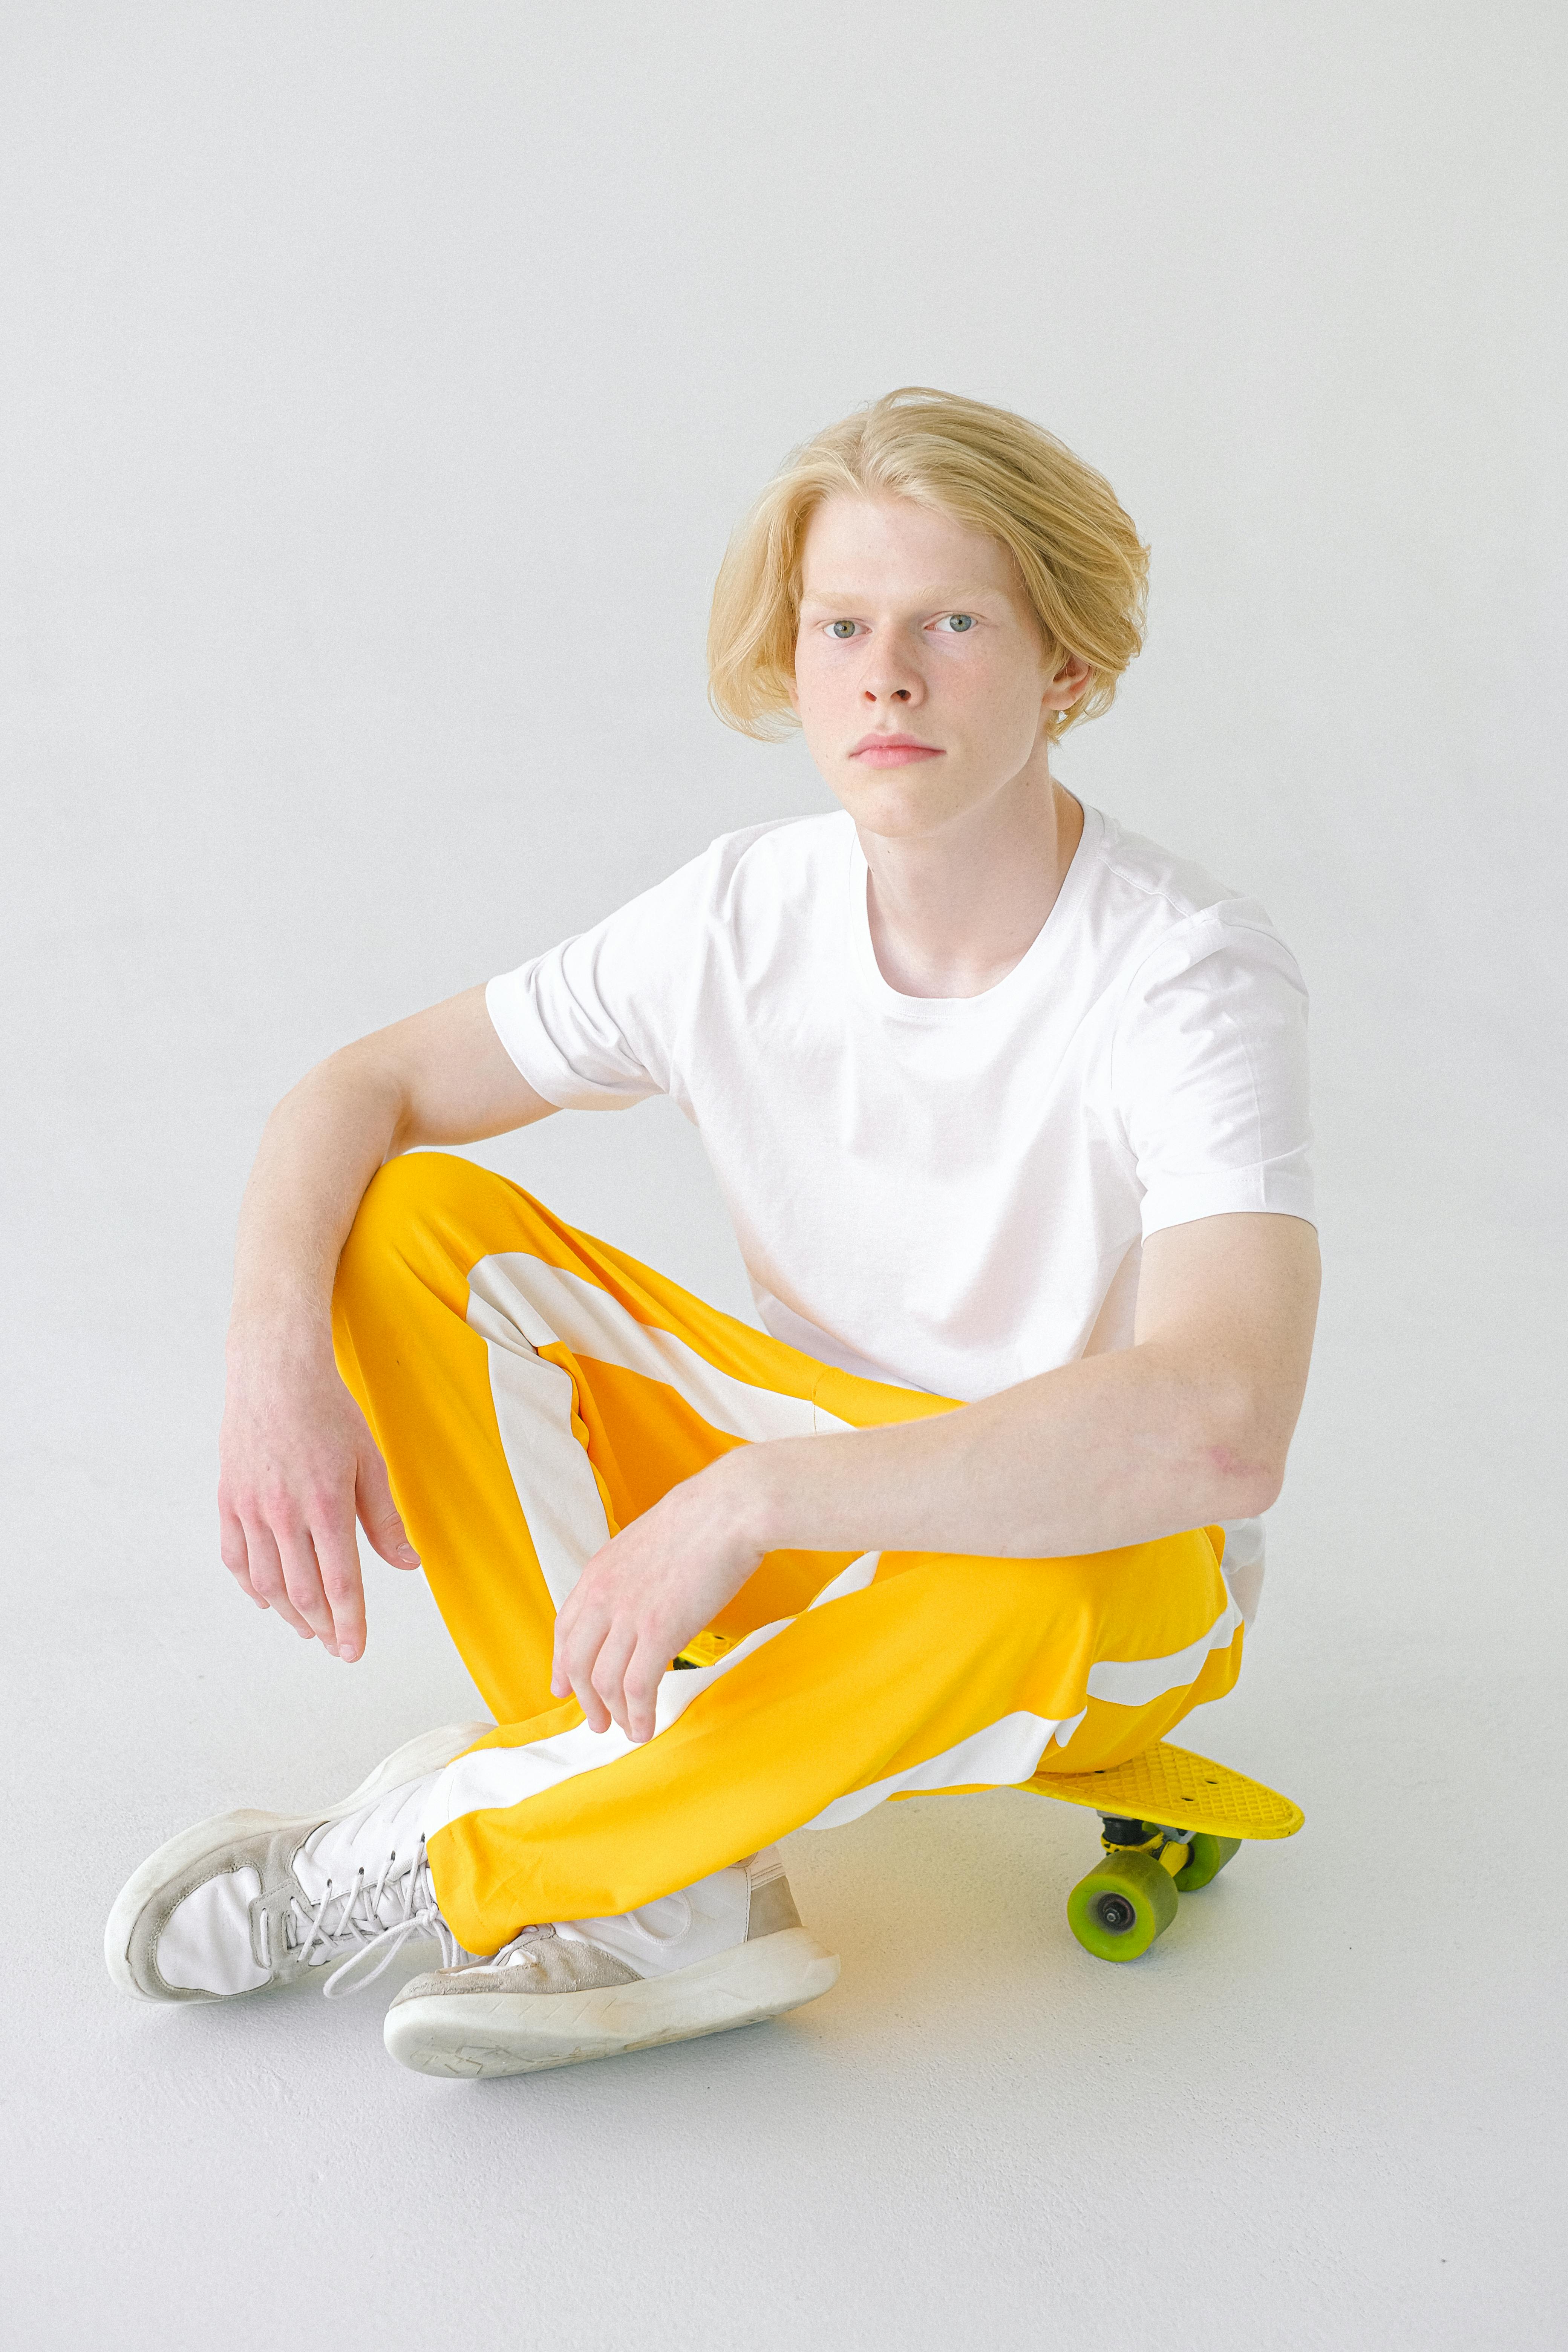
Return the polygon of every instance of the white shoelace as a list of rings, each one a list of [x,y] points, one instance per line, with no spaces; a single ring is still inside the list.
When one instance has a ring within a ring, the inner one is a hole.
[[[362,1991],[375,1980],[411,1937],[425,1937],[438,1942],[446,1968],[476,1963],[476,1957],[458,1944],[439,1911],[433,1886],[423,1834],[419,1836],[413,1858],[399,1869],[397,1849],[391,1850],[374,1884],[362,1866],[350,1885],[340,1891],[330,1878],[320,1899],[309,1910],[297,1895],[288,1908],[297,1928],[300,1966],[307,1966],[318,1944],[323,1949],[323,1962],[347,1948],[346,1955],[322,1983],[323,1997],[336,1998]],[[626,1916],[626,1924],[654,1948],[679,1941],[690,1927],[691,1906],[684,1893],[664,1898]],[[527,1961],[537,1940],[556,1933],[552,1924],[529,1926],[493,1956],[476,1964],[487,1968],[503,1968]],[[647,1914],[679,1905],[676,1919],[667,1927],[656,1927]],[[370,1969],[361,1966],[374,1952],[377,1957]]]
[[[532,1950],[540,1940],[555,1936],[554,1925],[531,1925],[521,1930],[518,1936],[489,1958],[479,1959],[477,1964],[481,1969],[501,1969],[526,1962],[531,1958]]]
[[[446,1967],[468,1958],[440,1914],[432,1885],[424,1836],[420,1836],[413,1857],[399,1868],[397,1850],[392,1850],[374,1884],[362,1867],[350,1886],[339,1891],[330,1878],[321,1897],[308,1910],[297,1896],[289,1908],[302,1930],[300,1947],[300,1964],[306,1966],[319,1945],[328,1957],[348,1946],[348,1958],[323,1981],[322,1992],[327,1999],[363,1990],[379,1976],[411,1937],[432,1937],[439,1944]],[[363,1971],[359,1964],[374,1952],[380,1953],[374,1967]]]

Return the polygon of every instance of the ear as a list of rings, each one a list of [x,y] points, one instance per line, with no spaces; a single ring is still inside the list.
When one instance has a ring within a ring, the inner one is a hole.
[[[1061,709],[1077,700],[1093,676],[1092,665],[1081,656],[1070,654],[1061,662],[1050,682],[1045,698],[1047,709]]]

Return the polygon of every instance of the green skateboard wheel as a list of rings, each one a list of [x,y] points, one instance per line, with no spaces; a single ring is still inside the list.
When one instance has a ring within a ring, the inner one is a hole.
[[[1188,1894],[1206,1885],[1214,1879],[1238,1850],[1241,1841],[1205,1832],[1195,1832],[1190,1842],[1189,1851],[1190,1858],[1174,1878],[1174,1884],[1179,1895]]]
[[[1068,1903],[1068,1924],[1079,1943],[1092,1955],[1111,1961],[1128,1961],[1141,1955],[1173,1921],[1179,1905],[1175,1881],[1149,1853],[1135,1849],[1110,1853],[1073,1889]]]

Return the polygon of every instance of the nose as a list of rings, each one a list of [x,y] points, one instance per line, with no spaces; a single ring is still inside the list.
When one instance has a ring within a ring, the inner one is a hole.
[[[896,704],[910,708],[923,701],[924,687],[919,667],[898,630],[879,628],[871,634],[862,683],[862,700],[868,707]]]

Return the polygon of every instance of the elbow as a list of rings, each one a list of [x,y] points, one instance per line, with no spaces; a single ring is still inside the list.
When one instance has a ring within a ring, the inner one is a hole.
[[[1256,1517],[1269,1509],[1277,1500],[1283,1486],[1283,1466],[1250,1461],[1223,1467],[1216,1464],[1216,1506],[1211,1516],[1218,1521]]]
[[[1202,1467],[1201,1483],[1213,1498],[1212,1517],[1218,1521],[1255,1517],[1268,1510],[1278,1499],[1284,1483],[1288,1443],[1257,1399],[1243,1395],[1226,1398],[1207,1420],[1201,1449]]]

